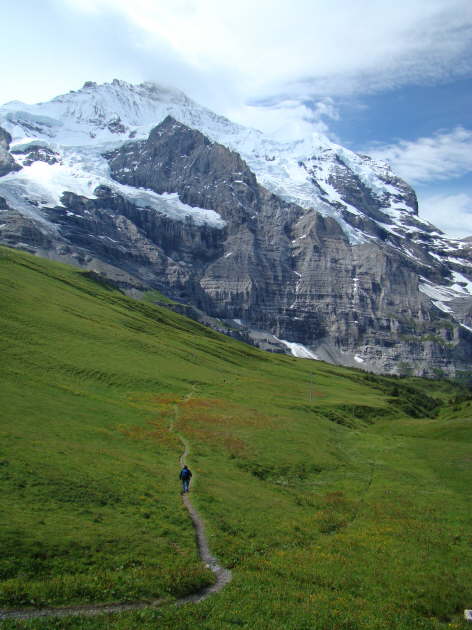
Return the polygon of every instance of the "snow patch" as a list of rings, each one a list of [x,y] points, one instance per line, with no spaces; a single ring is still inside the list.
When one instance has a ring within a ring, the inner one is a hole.
[[[224,222],[218,213],[200,208],[192,208],[175,199],[165,199],[148,190],[133,194],[130,187],[119,186],[110,179],[107,162],[100,154],[119,147],[126,142],[146,139],[150,131],[170,115],[180,123],[199,130],[213,142],[217,142],[240,154],[254,173],[259,183],[286,201],[295,203],[308,211],[313,210],[335,219],[343,229],[352,245],[362,244],[377,239],[348,223],[343,217],[344,212],[363,217],[363,212],[347,202],[335,188],[333,176],[345,172],[358,178],[380,202],[382,211],[392,219],[392,224],[376,223],[397,239],[413,229],[404,221],[414,213],[404,202],[405,189],[395,185],[395,177],[387,165],[355,153],[330,141],[327,137],[317,132],[302,140],[281,142],[256,130],[236,124],[195,103],[178,90],[148,82],[137,85],[116,80],[102,85],[87,83],[83,88],[55,98],[48,102],[31,105],[15,101],[0,107],[0,124],[10,132],[13,138],[12,148],[20,151],[39,143],[61,153],[61,164],[25,168],[23,173],[9,174],[10,180],[1,186],[10,196],[0,194],[15,202],[15,207],[26,214],[40,216],[40,212],[28,200],[29,195],[34,203],[59,205],[61,193],[66,190],[91,198],[96,185],[103,184],[129,198],[137,199],[145,206],[178,219],[190,217],[193,221],[223,228]],[[438,237],[433,246],[451,255],[443,262],[453,262],[470,268],[470,261],[452,257],[463,244]],[[431,225],[419,216],[414,216],[420,230]],[[234,184],[244,184],[241,172],[233,172]],[[413,252],[399,250],[403,255],[415,259]],[[443,259],[436,254],[432,255],[438,262]]]
[[[301,344],[280,339],[276,338],[276,339],[286,346],[290,351],[292,355],[296,357],[301,358],[316,360],[320,360],[318,356],[311,351],[305,346]]]
[[[60,162],[53,164],[37,161],[19,171],[7,175],[0,180],[0,195],[5,197],[19,210],[30,216],[39,214],[39,210],[32,210],[31,204],[25,204],[24,200],[29,199],[38,205],[49,206],[62,206],[61,198],[65,190],[90,199],[96,199],[94,191],[97,186],[102,185],[107,186],[139,207],[151,209],[177,220],[183,221],[188,218],[198,225],[206,224],[219,229],[227,224],[216,211],[187,205],[181,201],[177,193],[167,193],[159,194],[147,189],[141,189],[115,182],[110,176],[108,164],[102,154],[106,148],[100,145],[95,148],[88,147],[84,149],[64,147]]]
[[[462,274],[453,270],[452,274],[454,282],[451,288],[459,292],[464,293],[468,295],[472,295],[472,282]]]
[[[450,262],[458,264],[464,266],[470,266],[470,261],[464,259],[453,257],[449,257],[446,259]]]
[[[370,237],[347,223],[342,216],[343,208],[356,215],[363,214],[344,200],[329,181],[332,172],[339,160],[381,199],[403,194],[394,185],[384,183],[390,174],[388,167],[335,144],[318,132],[300,141],[281,142],[258,131],[234,123],[193,102],[180,91],[149,82],[135,85],[115,80],[101,85],[85,84],[83,88],[55,98],[48,102],[31,105],[13,101],[0,108],[0,122],[11,134],[16,145],[35,139],[78,150],[107,145],[109,149],[120,146],[131,137],[136,140],[147,138],[150,130],[170,115],[183,124],[200,130],[213,142],[218,142],[239,153],[255,174],[258,182],[287,201],[296,203],[307,210],[314,209],[326,216],[331,216],[339,222],[352,244],[359,244],[368,241]],[[392,200],[390,210],[402,215],[412,213],[405,206]],[[206,220],[212,222],[215,217],[206,214]],[[244,184],[243,180],[237,178],[233,183]],[[236,178],[242,174],[235,172]]]
[[[139,193],[135,198],[138,206],[142,203],[147,203],[150,199],[153,208],[175,218],[181,220],[190,217],[194,223],[201,225],[207,224],[213,227],[221,229],[227,224],[216,211],[187,205],[180,200],[178,193],[164,193],[160,195],[149,190],[131,189],[140,191],[141,195],[145,195],[145,198],[139,198]],[[128,191],[128,197],[133,195]],[[157,207],[153,202],[157,202]],[[162,202],[164,202],[164,206],[161,206]]]
[[[430,298],[435,306],[444,312],[454,315],[454,311],[449,307],[447,303],[457,298],[464,297],[465,292],[469,296],[469,292],[464,291],[464,287],[460,287],[460,291],[454,288],[454,284],[452,287],[447,287],[440,285],[435,285],[426,279],[422,277],[419,286],[419,290]]]

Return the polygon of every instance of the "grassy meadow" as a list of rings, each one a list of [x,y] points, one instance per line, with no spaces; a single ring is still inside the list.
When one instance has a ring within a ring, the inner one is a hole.
[[[86,272],[0,247],[0,486],[0,609],[164,598],[168,603],[160,608],[98,617],[2,622],[2,629],[224,629],[351,630],[467,628],[462,610],[472,607],[472,401],[464,389],[444,381],[381,377],[317,362],[266,353],[223,336],[167,309],[129,299]],[[189,465],[195,475],[190,497],[205,520],[212,550],[233,573],[233,581],[222,592],[199,604],[171,605],[178,598],[214,581],[213,574],[199,563],[191,522],[181,502],[178,478],[181,435],[190,445]]]

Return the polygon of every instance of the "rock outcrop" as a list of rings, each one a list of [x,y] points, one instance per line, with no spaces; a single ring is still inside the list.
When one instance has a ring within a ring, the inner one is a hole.
[[[10,144],[12,140],[11,135],[7,131],[0,127],[0,176],[3,176],[9,173],[20,169],[21,168],[15,161],[15,160],[9,151]]]
[[[181,304],[189,304],[191,315],[223,331],[276,352],[283,351],[380,372],[432,375],[468,369],[472,358],[472,249],[468,241],[452,241],[419,216],[415,191],[384,166],[323,139],[307,147],[277,145],[253,130],[246,130],[195,105],[184,95],[145,84],[136,87],[115,81],[102,87],[88,82],[81,91],[55,98],[54,109],[45,104],[6,111],[3,121],[19,140],[11,149],[24,170],[0,182],[0,242],[105,274],[130,295],[138,296],[148,289],[157,289]],[[138,122],[154,119],[157,110],[163,121],[144,130]],[[10,136],[5,133],[2,148],[8,155]],[[115,99],[117,105],[112,112],[106,106]]]
[[[400,236],[389,243],[380,241],[351,245],[336,220],[282,201],[260,186],[251,172],[239,156],[168,117],[164,122],[153,130],[147,141],[130,143],[108,155],[112,176],[122,183],[151,189],[157,192],[177,192],[185,203],[217,210],[227,223],[222,251],[195,278],[206,300],[197,304],[214,316],[242,320],[250,328],[267,330],[277,337],[308,346],[321,358],[342,363],[358,364],[367,363],[372,370],[395,371],[401,363],[430,374],[445,368],[453,346],[461,345],[461,333],[453,327],[418,289],[418,275],[422,268],[421,257],[428,258],[428,251],[416,244],[418,260],[409,262],[395,249],[400,243]],[[371,198],[358,182],[343,178],[335,182],[345,196],[361,195],[369,216],[380,212],[378,199]],[[406,202],[416,211],[414,192],[404,183]],[[195,301],[196,295],[189,295],[188,300]]]

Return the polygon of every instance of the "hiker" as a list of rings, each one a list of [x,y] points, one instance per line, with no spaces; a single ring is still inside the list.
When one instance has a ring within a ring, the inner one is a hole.
[[[185,493],[189,491],[189,487],[190,481],[192,474],[190,470],[187,466],[188,465],[184,465],[184,466],[180,472],[180,473],[179,477],[182,482],[182,493]]]

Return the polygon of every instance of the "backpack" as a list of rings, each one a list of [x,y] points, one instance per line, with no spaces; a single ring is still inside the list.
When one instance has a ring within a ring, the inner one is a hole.
[[[189,469],[188,468],[184,468],[181,472],[181,478],[182,480],[186,480],[190,478],[191,474]]]

